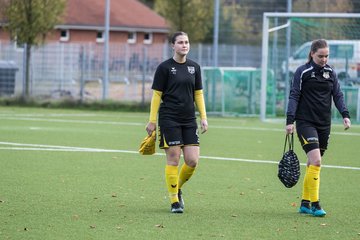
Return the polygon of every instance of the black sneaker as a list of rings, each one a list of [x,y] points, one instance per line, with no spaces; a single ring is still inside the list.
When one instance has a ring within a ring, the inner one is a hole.
[[[178,192],[178,197],[180,205],[181,208],[184,209],[184,199],[182,197],[182,192],[180,188]]]
[[[183,213],[183,208],[181,208],[181,206],[179,202],[175,202],[171,204],[171,212],[174,213]]]
[[[306,200],[302,200],[301,203],[300,210],[299,208],[299,213],[310,214],[312,214],[312,211],[310,205],[310,201]]]
[[[326,213],[321,207],[319,203],[320,202],[312,202],[311,204],[311,208],[313,216],[318,217],[323,217],[327,214]]]

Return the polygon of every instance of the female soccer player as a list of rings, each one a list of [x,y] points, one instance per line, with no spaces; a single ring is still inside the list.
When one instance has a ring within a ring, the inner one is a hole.
[[[321,207],[319,201],[320,174],[322,157],[327,147],[330,134],[331,122],[331,109],[332,101],[334,101],[335,105],[342,116],[345,130],[349,128],[351,124],[349,112],[344,102],[344,98],[335,71],[327,64],[329,56],[329,47],[325,39],[313,40],[310,50],[307,63],[297,68],[294,77],[290,93],[287,112],[286,129],[287,134],[293,133],[294,129],[294,123],[296,120],[296,129],[298,137],[307,156],[307,166],[303,184],[302,197],[299,213],[310,214],[319,217],[325,216],[326,212]]]
[[[172,47],[174,51],[173,57],[161,63],[156,70],[152,87],[153,93],[151,102],[149,122],[145,128],[149,135],[156,129],[157,115],[159,115],[158,124],[159,128],[158,131],[160,140],[159,147],[165,149],[166,157],[165,178],[171,204],[171,213],[183,213],[184,205],[181,188],[192,176],[198,163],[200,151],[199,150],[199,139],[198,130],[195,113],[195,102],[199,111],[201,120],[200,122],[202,133],[207,132],[208,126],[202,87],[202,82],[200,66],[195,62],[186,58],[190,48],[189,38],[187,34],[183,32],[175,32],[171,39]],[[178,169],[182,150],[184,162],[179,173]]]

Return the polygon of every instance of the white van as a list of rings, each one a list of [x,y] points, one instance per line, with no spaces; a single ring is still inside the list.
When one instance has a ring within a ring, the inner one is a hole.
[[[334,67],[339,79],[345,81],[344,84],[360,83],[360,40],[326,40],[329,46],[330,52],[328,63],[330,66]],[[312,42],[306,42],[298,48],[298,49],[289,60],[289,73],[291,79],[298,66],[307,63],[308,56]],[[282,68],[284,74],[286,70],[285,68],[286,64],[284,61]]]

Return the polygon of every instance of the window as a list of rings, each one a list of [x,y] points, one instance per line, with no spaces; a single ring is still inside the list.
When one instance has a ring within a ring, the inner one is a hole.
[[[339,58],[346,59],[353,58],[354,52],[353,45],[347,44],[330,44],[329,49],[330,47],[330,57],[333,58]]]
[[[295,54],[294,59],[307,59],[310,49],[310,45],[309,45],[305,47],[304,47],[299,51]]]
[[[18,51],[22,52],[24,50],[25,44],[21,44],[16,41],[14,45],[15,46],[15,50]]]
[[[104,32],[97,32],[96,42],[99,43],[103,43],[105,39],[104,38]]]
[[[152,36],[153,38],[152,34],[153,33],[144,33],[144,42],[143,40],[144,44],[152,44],[152,39],[153,41]]]
[[[127,42],[132,44],[135,43],[136,43],[136,33],[134,32],[129,32],[128,34],[128,38]]]
[[[13,43],[14,47],[14,48],[17,52],[18,51],[22,52],[24,50],[25,44],[21,44],[17,41],[17,37],[16,35],[14,39],[14,45]]]
[[[60,41],[65,41],[63,42],[68,41],[69,41],[70,35],[69,30],[60,30]]]

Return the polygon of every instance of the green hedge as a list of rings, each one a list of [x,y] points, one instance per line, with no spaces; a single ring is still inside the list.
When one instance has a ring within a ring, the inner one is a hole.
[[[67,98],[55,100],[53,99],[47,99],[29,98],[25,99],[21,97],[15,97],[11,98],[0,98],[0,106],[12,106],[35,107],[51,108],[68,109],[75,109],[98,110],[117,111],[140,112],[148,112],[150,108],[150,103],[143,104],[136,102],[122,102],[110,100],[91,100],[83,101],[72,99]]]

